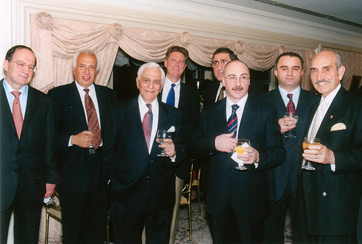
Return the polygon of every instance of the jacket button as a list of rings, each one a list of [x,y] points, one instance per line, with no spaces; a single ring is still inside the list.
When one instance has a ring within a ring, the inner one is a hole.
[[[150,177],[148,176],[146,176],[146,182],[150,182]]]
[[[324,192],[323,191],[322,196],[326,197],[328,195],[326,194],[328,193]]]

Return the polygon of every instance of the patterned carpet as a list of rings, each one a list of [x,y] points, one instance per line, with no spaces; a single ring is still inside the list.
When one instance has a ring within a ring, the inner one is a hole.
[[[180,243],[195,244],[211,244],[212,240],[210,232],[207,221],[206,211],[204,202],[202,200],[201,205],[201,216],[198,215],[198,209],[197,202],[191,203],[192,219],[192,239],[190,242],[189,237],[188,212],[187,207],[180,209],[179,222],[174,243],[176,244]],[[286,220],[285,244],[292,244],[291,240],[290,223],[288,216]]]

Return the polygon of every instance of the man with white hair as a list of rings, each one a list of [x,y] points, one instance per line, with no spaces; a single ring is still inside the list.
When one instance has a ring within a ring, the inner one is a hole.
[[[164,85],[165,73],[157,63],[145,63],[138,69],[138,76],[136,80],[140,95],[128,101],[123,101],[117,106],[110,110],[105,131],[104,157],[106,166],[110,168],[110,179],[109,183],[111,202],[111,215],[115,236],[115,243],[141,243],[142,232],[145,226],[146,238],[146,243],[160,244],[169,242],[170,230],[173,207],[175,202],[175,187],[176,167],[185,160],[185,146],[182,142],[181,112],[172,106],[161,102],[156,98]],[[157,130],[166,130],[174,135],[170,138],[164,140],[162,145],[156,137]],[[162,149],[167,156],[160,156]]]
[[[102,180],[102,159],[101,154],[103,143],[103,134],[105,118],[109,109],[116,101],[115,93],[109,88],[93,84],[100,67],[100,60],[93,51],[79,51],[74,57],[73,70],[75,82],[55,88],[48,92],[53,98],[56,110],[57,153],[60,160],[60,167],[61,181],[57,189],[59,193],[61,208],[62,206],[63,243],[104,243],[105,237],[107,214],[107,197],[105,188],[106,184]]]

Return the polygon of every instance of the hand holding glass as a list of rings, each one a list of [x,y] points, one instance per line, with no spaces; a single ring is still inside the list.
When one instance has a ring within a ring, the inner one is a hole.
[[[320,145],[320,139],[316,138],[308,137],[304,137],[303,146],[302,145],[303,149],[304,150],[308,149],[310,145]],[[312,171],[316,169],[312,166],[310,161],[306,161],[306,164],[302,166],[302,169]]]
[[[159,143],[163,144],[165,143],[165,139],[167,139],[171,138],[171,134],[166,131],[168,130],[157,130],[157,132],[156,136],[158,140]],[[164,149],[162,149],[162,152],[156,156],[167,157],[169,156],[164,152]]]
[[[238,139],[237,145],[235,147],[235,152],[238,154],[243,154],[245,149],[250,148],[250,141],[247,139]],[[236,168],[238,170],[247,170],[247,169],[244,165],[244,163],[242,159],[241,161]]]
[[[285,113],[284,118],[293,118],[296,124],[298,120],[298,116],[291,112],[286,112],[286,115]],[[289,134],[284,136],[287,138],[296,138],[296,136],[291,133],[291,130],[289,130],[288,133]]]

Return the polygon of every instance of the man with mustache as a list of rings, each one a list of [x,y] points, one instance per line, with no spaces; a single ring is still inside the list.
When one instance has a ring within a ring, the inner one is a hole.
[[[340,55],[330,51],[322,51],[313,58],[311,68],[311,79],[314,87],[322,96],[319,102],[311,111],[304,136],[320,138],[320,145],[310,145],[302,155],[305,160],[310,162],[315,169],[311,171],[301,170],[302,182],[302,195],[305,212],[302,217],[306,218],[305,228],[309,238],[305,243],[357,243],[356,236],[357,220],[362,191],[362,103],[361,98],[346,91],[340,84],[345,71]]]
[[[269,213],[269,206],[268,183],[266,169],[276,166],[284,161],[285,157],[280,130],[277,124],[271,120],[276,116],[273,109],[265,106],[258,106],[248,100],[248,90],[250,83],[250,75],[248,67],[242,61],[234,60],[226,65],[222,81],[226,91],[226,97],[217,103],[204,108],[201,115],[201,129],[192,141],[192,153],[199,157],[208,157],[210,167],[208,177],[207,211],[210,216],[213,244],[226,243],[263,243],[264,231],[264,221]],[[245,150],[246,153],[238,155],[232,153],[238,141],[237,137],[250,140],[252,146]],[[238,160],[243,160],[248,170],[240,171],[235,168]]]

